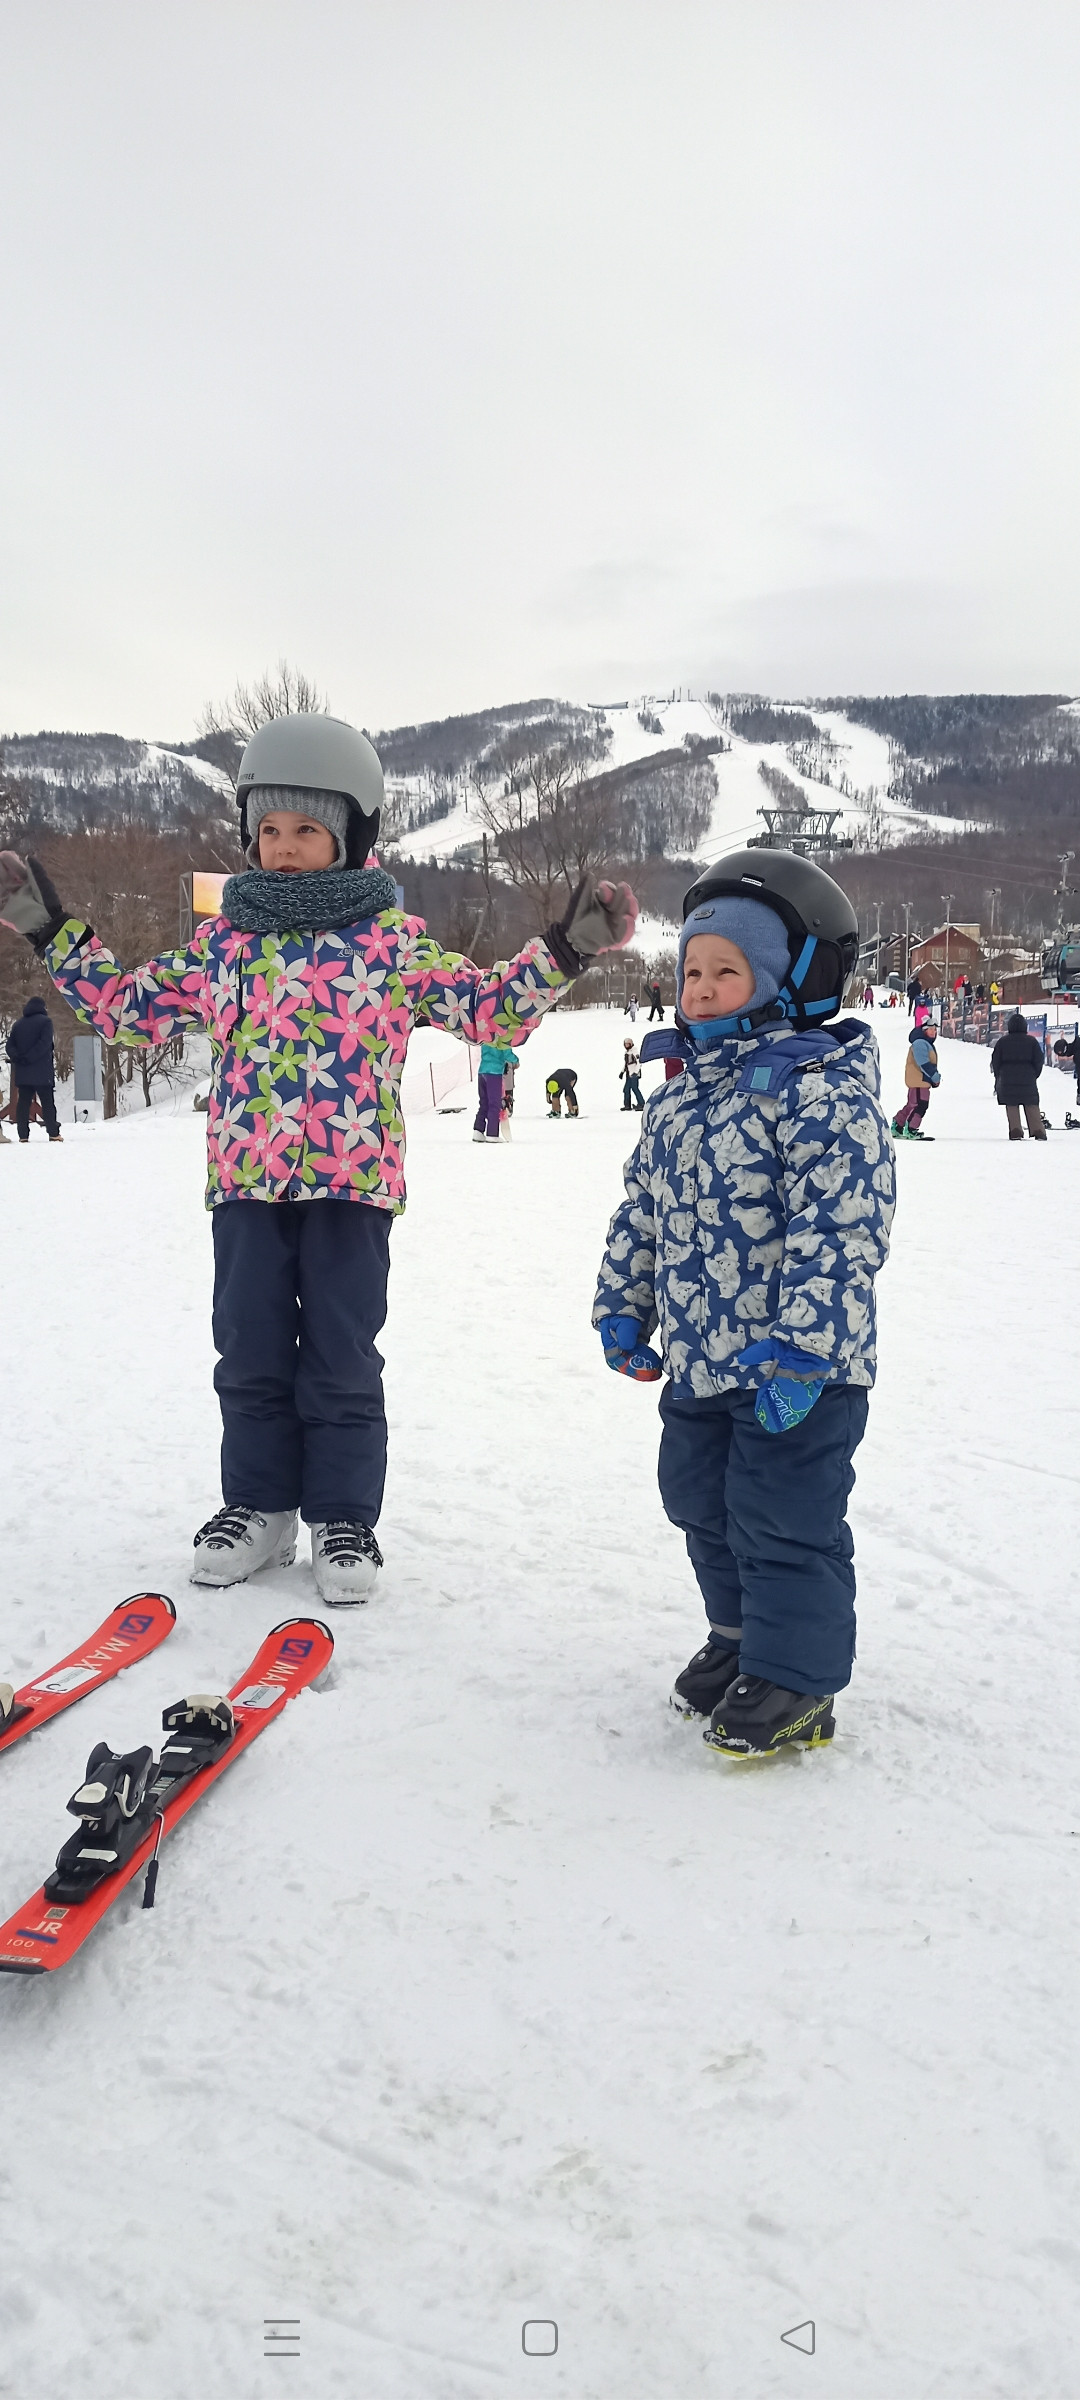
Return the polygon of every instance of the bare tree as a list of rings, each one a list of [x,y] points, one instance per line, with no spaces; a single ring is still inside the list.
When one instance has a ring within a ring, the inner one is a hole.
[[[282,658],[275,673],[265,671],[250,685],[238,680],[229,699],[222,704],[208,703],[199,721],[199,734],[205,740],[229,738],[244,744],[267,722],[280,716],[301,713],[326,713],[330,704],[312,679],[301,670],[295,670]]]
[[[511,882],[525,895],[538,930],[543,930],[584,873],[603,865],[609,856],[613,834],[611,793],[592,773],[607,748],[606,730],[574,732],[551,739],[526,726],[490,755],[492,767],[503,775],[503,789],[495,794],[476,782],[479,818],[493,839],[496,858]]]

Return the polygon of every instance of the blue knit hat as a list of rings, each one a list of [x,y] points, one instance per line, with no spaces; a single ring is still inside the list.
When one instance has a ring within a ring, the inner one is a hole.
[[[681,1000],[687,943],[698,934],[717,934],[737,944],[755,973],[755,988],[746,1010],[763,1007],[775,999],[791,965],[789,937],[781,918],[764,901],[722,894],[694,909],[683,925],[678,948],[678,995]]]

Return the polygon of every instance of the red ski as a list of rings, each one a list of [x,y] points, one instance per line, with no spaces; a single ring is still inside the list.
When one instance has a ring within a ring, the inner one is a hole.
[[[0,1686],[0,1752],[9,1747],[155,1649],[173,1629],[176,1612],[171,1600],[161,1593],[139,1593],[113,1610],[89,1641],[15,1693],[10,1686]]]
[[[173,1737],[144,1783],[137,1822],[148,1827],[115,1871],[105,1871],[84,1897],[68,1901],[51,1898],[46,1884],[0,1928],[0,1972],[34,1973],[56,1971],[74,1954],[121,1893],[149,1865],[144,1905],[151,1905],[157,1852],[161,1841],[235,1758],[282,1712],[288,1700],[323,1673],[333,1653],[333,1636],[322,1622],[295,1617],[272,1630],[249,1667],[224,1700],[199,1695],[164,1712]],[[88,1777],[103,1777],[82,1787],[76,1801],[104,1794],[110,1770],[124,1769],[120,1782],[122,1813],[146,1752],[119,1761],[102,1744],[89,1756]],[[190,1761],[202,1752],[214,1748],[210,1762],[192,1771]],[[83,1847],[83,1859],[106,1859],[108,1851]],[[89,1808],[74,1811],[91,1823]],[[80,1835],[65,1847],[79,1849]]]

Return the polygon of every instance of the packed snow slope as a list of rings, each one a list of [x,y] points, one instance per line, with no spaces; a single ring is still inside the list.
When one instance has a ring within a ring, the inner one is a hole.
[[[895,1251],[881,1281],[881,1370],[852,1504],[860,1582],[860,1658],[830,1752],[749,1769],[721,1763],[666,1699],[704,1624],[691,1573],[655,1494],[656,1393],[610,1375],[588,1321],[596,1264],[634,1129],[617,1111],[621,1017],[557,1013],[525,1049],[512,1145],[474,1148],[467,1115],[413,1114],[410,1210],[394,1233],[386,1367],[392,1439],[382,1588],[366,1610],[336,1615],[328,1687],[298,1699],[166,1843],[154,1913],[131,1891],[58,1979],[0,1980],[4,2110],[0,2384],[18,2400],[141,2400],[148,2391],[248,2400],[271,2392],[263,2320],[300,2320],[289,2392],[317,2400],[480,2400],[501,2393],[583,2400],[765,2400],[815,2391],[833,2400],[1061,2400],[1076,2392],[1079,2193],[1075,2045],[1080,1808],[1076,1795],[1080,1136],[1009,1146],[982,1051],[946,1046],[926,1144],[901,1148]],[[3,1672],[19,1681],[64,1652],[119,1597],[153,1585],[174,1596],[180,1623],[162,1651],[5,1757],[0,1915],[31,1893],[52,1861],[91,1743],[147,1740],[180,1692],[226,1688],[272,1623],[316,1604],[307,1563],[217,1596],[187,1583],[190,1535],[217,1501],[208,1224],[201,1208],[203,1122],[184,1104],[0,1157],[4,1242]],[[544,1119],[543,1072],[564,1062],[580,1069],[581,1122]],[[904,1020],[879,1011],[890,1104],[901,1098]],[[557,2355],[525,2355],[523,2325],[554,2321]],[[812,2319],[815,2359],[780,2339]],[[1060,1124],[1072,1084],[1055,1075],[1049,1113]]]
[[[821,755],[833,780],[830,786],[800,770],[783,741],[757,742],[732,733],[726,722],[705,699],[647,700],[599,711],[612,738],[604,772],[678,747],[688,739],[713,741],[720,733],[729,747],[711,759],[718,783],[711,821],[695,855],[704,863],[762,833],[761,806],[775,803],[759,772],[763,763],[779,771],[801,791],[811,809],[838,808],[837,834],[865,841],[871,825],[879,822],[887,841],[898,842],[938,826],[951,838],[965,828],[958,818],[942,819],[888,799],[888,789],[896,770],[887,739],[837,713],[799,707],[833,747]],[[463,789],[449,814],[394,840],[394,848],[404,858],[447,858],[481,839],[482,824],[475,801]],[[639,723],[641,710],[661,729],[650,734]],[[418,777],[413,796],[423,798],[428,785]]]

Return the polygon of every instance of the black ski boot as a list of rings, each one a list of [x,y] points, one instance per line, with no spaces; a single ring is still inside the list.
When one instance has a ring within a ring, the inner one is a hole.
[[[155,1761],[150,1745],[125,1754],[113,1754],[103,1742],[90,1752],[85,1780],[67,1804],[69,1811],[81,1819],[80,1830],[61,1847],[54,1872],[47,1878],[43,1889],[49,1901],[79,1902],[130,1857],[152,1825],[157,1806],[153,1794]]]
[[[676,1679],[670,1695],[670,1705],[686,1718],[698,1716],[710,1717],[739,1673],[739,1649],[730,1647],[726,1642],[710,1639],[692,1659]]]
[[[832,1695],[822,1697],[789,1691],[765,1679],[739,1675],[712,1714],[710,1727],[703,1736],[705,1742],[729,1757],[754,1758],[773,1756],[788,1744],[817,1747],[831,1741],[835,1730]]]

